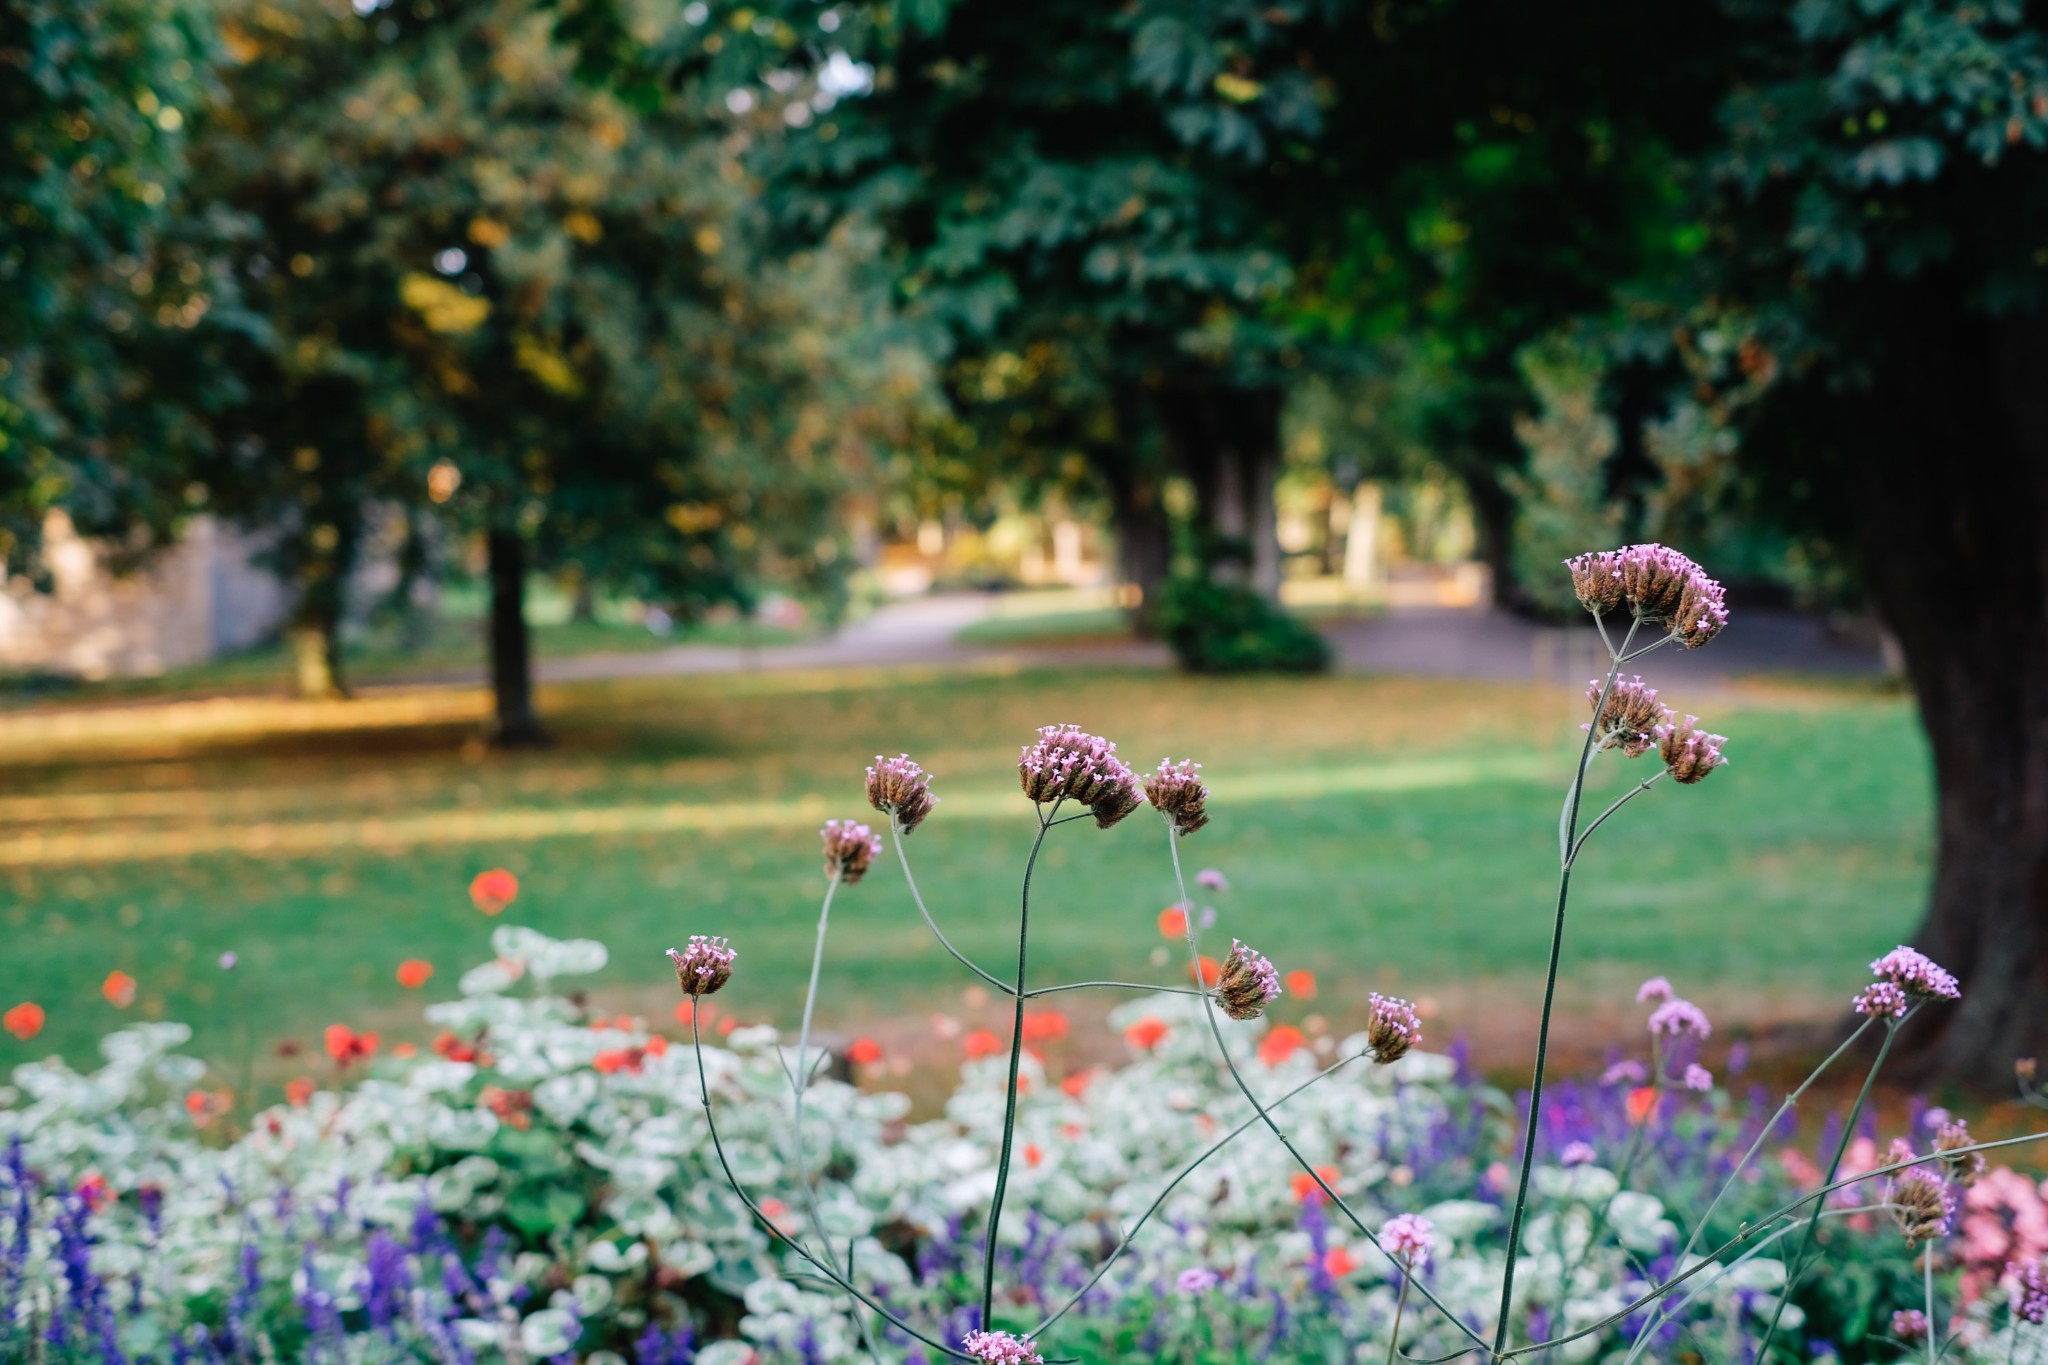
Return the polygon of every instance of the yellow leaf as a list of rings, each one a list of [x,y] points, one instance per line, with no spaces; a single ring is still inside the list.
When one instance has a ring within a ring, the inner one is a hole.
[[[404,303],[418,314],[426,327],[435,333],[458,334],[472,331],[486,320],[491,310],[489,300],[466,294],[456,285],[427,274],[409,273],[401,281],[401,297]]]
[[[1213,85],[1217,92],[1225,98],[1236,103],[1247,103],[1257,99],[1263,93],[1263,86],[1259,82],[1227,72],[1216,76]]]

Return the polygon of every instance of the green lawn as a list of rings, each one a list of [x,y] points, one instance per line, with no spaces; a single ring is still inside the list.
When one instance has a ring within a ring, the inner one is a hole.
[[[190,1020],[208,1049],[227,1054],[243,1019],[263,1038],[308,1039],[336,1020],[423,1040],[416,997],[392,981],[397,962],[420,956],[438,967],[429,997],[486,954],[489,926],[465,896],[474,873],[500,864],[518,873],[524,893],[503,920],[607,941],[614,965],[592,985],[600,1004],[666,1012],[674,997],[660,950],[694,932],[730,934],[742,958],[725,1000],[741,1017],[793,1023],[822,884],[814,828],[827,815],[863,815],[862,766],[876,751],[908,750],[935,772],[945,805],[907,844],[922,887],[955,942],[994,968],[1013,961],[1016,885],[1034,823],[1014,784],[1014,754],[1035,723],[1073,719],[1118,739],[1133,764],[1186,755],[1205,761],[1215,822],[1182,845],[1190,866],[1229,874],[1217,946],[1234,934],[1323,979],[1318,1008],[1343,1016],[1366,988],[1440,997],[1441,1035],[1482,1024],[1492,1002],[1527,1006],[1548,940],[1557,807],[1578,714],[1560,691],[1415,679],[1200,680],[1143,672],[911,672],[641,680],[547,690],[543,699],[559,742],[541,754],[488,754],[474,739],[483,696],[442,692],[304,708],[251,701],[14,716],[1,725],[0,1008],[31,998],[49,1011],[46,1032],[29,1045],[0,1034],[0,1066],[55,1049],[84,1060],[98,1035],[133,1016]],[[1565,999],[1580,1012],[1622,1011],[1638,977],[1660,971],[1711,1003],[1811,1015],[1845,1002],[1867,960],[1913,926],[1928,875],[1930,794],[1924,745],[1909,706],[1877,695],[1779,692],[1712,709],[1734,762],[1699,788],[1656,787],[1607,826],[1580,866]],[[1173,894],[1162,827],[1144,810],[1109,833],[1079,822],[1053,834],[1034,897],[1033,977],[1041,982],[1104,975],[1163,978],[1155,916]],[[854,1024],[960,1006],[964,975],[925,939],[891,855],[836,905],[826,1016]],[[141,982],[135,1007],[117,1012],[97,988],[118,967]],[[1624,780],[1619,759],[1602,763],[1605,790]],[[232,948],[243,966],[225,977],[214,962]]]

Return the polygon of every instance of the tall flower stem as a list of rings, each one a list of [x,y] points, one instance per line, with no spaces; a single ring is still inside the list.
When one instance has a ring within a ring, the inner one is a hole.
[[[995,1267],[999,1227],[1011,1164],[1018,1099],[1018,1085],[1022,1051],[1026,978],[1028,959],[1029,896],[1035,865],[1061,801],[1055,800],[1049,813],[1040,811],[1038,832],[1034,839],[1022,882],[1018,936],[1018,963],[1014,989],[1006,987],[1014,1002],[1013,1032],[1010,1047],[1002,1140],[989,1214],[984,1259],[980,1329],[994,1331],[992,1321]]]
[[[1524,1123],[1525,1132],[1518,1186],[1509,1224],[1498,1319],[1491,1351],[1496,1361],[1505,1353],[1512,1324],[1512,1299],[1518,1253],[1527,1206],[1547,1060],[1547,1054],[1565,927],[1571,874],[1576,852],[1574,840],[1587,774],[1600,734],[1600,722],[1625,656],[1642,622],[1636,617],[1618,649],[1614,650],[1602,688],[1594,703],[1582,750],[1565,803],[1559,841],[1561,865],[1530,1096]]]
[[[928,928],[944,951],[991,987],[1006,994],[1012,993],[1012,987],[968,958],[956,948],[939,928],[926,906],[910,869],[904,847],[904,833],[900,820],[891,814],[892,842],[916,907]]]
[[[1385,1365],[1393,1365],[1399,1353],[1398,1346],[1408,1292],[1414,1277],[1414,1268],[1412,1263],[1403,1266],[1401,1287],[1397,1299],[1397,1304],[1389,1340]]]
[[[1825,1186],[1834,1182],[1850,1145],[1854,1140],[1857,1123],[1897,1034],[1897,1021],[1887,1020],[1885,1037],[1845,1122],[1841,1136],[1823,1181]],[[1803,1276],[1818,1229],[1822,1204],[1816,1204],[1814,1212],[1808,1219],[1797,1251],[1788,1267],[1787,1277],[1770,1322],[1754,1357],[1758,1365],[1764,1361],[1785,1309]]]
[[[1933,1273],[1933,1246],[1931,1242],[1923,1249],[1924,1312],[1927,1322],[1927,1353],[1928,1365],[1937,1365],[1939,1358],[1938,1345],[1940,1334],[1936,1325]]]
[[[1206,998],[1197,1008],[1201,1011],[1233,1083],[1261,1121],[1330,1202],[1375,1250],[1387,1255],[1379,1239],[1277,1124],[1250,1086],[1230,1052],[1216,1018],[1214,998]],[[1183,869],[1178,855],[1178,833],[1168,824],[1169,847],[1185,924],[1185,933],[1197,982],[1203,980],[1192,903],[1186,891]],[[1458,1315],[1447,1306],[1425,1285],[1417,1285],[1424,1298],[1479,1347],[1485,1347],[1485,1341]]]

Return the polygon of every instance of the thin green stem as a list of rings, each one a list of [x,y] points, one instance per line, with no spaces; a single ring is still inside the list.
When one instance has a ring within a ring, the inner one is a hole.
[[[891,819],[894,847],[917,909],[932,934],[947,953],[993,988],[1006,994],[1012,993],[1011,987],[957,950],[939,928],[927,908],[911,872],[904,849],[904,834],[900,823],[892,813]]]
[[[993,1319],[994,1279],[1000,1221],[1012,1158],[1023,1038],[1024,993],[1028,961],[1029,896],[1033,870],[1061,801],[1055,800],[1050,814],[1042,814],[1023,877],[1020,901],[1017,972],[1014,989],[1010,991],[1014,998],[1013,1034],[1010,1048],[1002,1140],[989,1216],[984,1261],[980,1328],[994,1331]]]
[[[1855,1136],[1856,1125],[1897,1034],[1896,1022],[1887,1020],[1885,1037],[1845,1122],[1841,1136],[1825,1177],[1825,1182],[1833,1182]],[[1817,1234],[1819,1223],[1817,1207],[1816,1216],[1809,1218],[1799,1248],[1790,1265],[1784,1287],[1754,1358],[1758,1365],[1764,1362],[1784,1311],[1806,1269],[1808,1257]]]
[[[1213,999],[1198,1007],[1203,1014],[1230,1077],[1247,1102],[1294,1161],[1309,1175],[1321,1192],[1374,1249],[1386,1255],[1378,1237],[1300,1151],[1272,1117],[1247,1082],[1231,1054],[1216,1020]],[[1177,832],[1168,824],[1169,846],[1197,982],[1201,980],[1200,956],[1196,940],[1195,923],[1178,853]],[[1483,1347],[1486,1342],[1425,1285],[1417,1284],[1422,1296],[1477,1345]]]
[[[1404,1264],[1402,1274],[1402,1282],[1389,1341],[1386,1365],[1393,1365],[1398,1353],[1398,1346],[1409,1288],[1413,1281],[1413,1266]]]
[[[1060,993],[1088,989],[1112,989],[1188,995],[1203,995],[1203,991],[1187,987],[1111,980],[1100,980],[1071,983],[1035,989],[1024,992],[1024,998],[1029,999]]]
[[[1925,1304],[1924,1311],[1927,1322],[1928,1365],[1936,1365],[1939,1358],[1937,1347],[1940,1335],[1936,1327],[1933,1276],[1933,1248],[1930,1243],[1922,1252]]]
[[[1647,790],[1658,780],[1667,774],[1668,769],[1661,768],[1656,772],[1642,781],[1611,804],[1580,833],[1571,845],[1568,859],[1574,863],[1594,832],[1633,798]]]

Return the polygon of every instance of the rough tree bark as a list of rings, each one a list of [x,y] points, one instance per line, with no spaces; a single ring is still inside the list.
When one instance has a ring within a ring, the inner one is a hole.
[[[533,700],[530,633],[524,614],[526,563],[524,543],[515,529],[492,528],[487,537],[490,596],[490,670],[496,710],[492,741],[502,747],[531,747],[547,742],[534,709]]]
[[[1995,320],[1967,311],[1960,291],[1929,287],[1907,295],[1910,323],[1894,317],[1889,331],[1913,344],[1875,374],[1862,404],[1846,404],[1840,495],[1851,502],[1869,588],[1900,645],[1931,744],[1938,806],[1936,870],[1927,915],[1914,942],[1963,981],[1963,1000],[1923,1011],[1903,1059],[1909,1077],[2010,1085],[2014,1059],[2048,1053],[2048,321],[2039,317]]]

